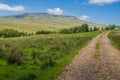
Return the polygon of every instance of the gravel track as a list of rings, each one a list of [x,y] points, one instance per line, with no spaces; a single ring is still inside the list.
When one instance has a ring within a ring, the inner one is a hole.
[[[76,55],[71,64],[67,66],[67,67],[63,69],[63,74],[56,80],[120,80],[120,53],[116,48],[112,46],[107,36],[109,32],[105,32],[107,33],[103,33],[94,38],[87,46],[80,51],[78,55]],[[96,53],[99,54],[98,59],[95,59],[94,57]],[[97,49],[97,45],[99,42],[99,49]]]

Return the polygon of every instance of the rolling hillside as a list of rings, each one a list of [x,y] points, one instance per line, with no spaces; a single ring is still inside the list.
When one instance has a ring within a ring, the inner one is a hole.
[[[56,31],[60,29],[65,28],[74,27],[76,25],[80,25],[84,23],[85,23],[87,22],[78,19],[77,17],[73,16],[57,15],[52,15],[45,13],[27,13],[19,15],[8,16],[0,17],[0,29],[9,28],[9,29],[13,29],[21,31],[30,32],[34,32],[38,30],[47,30]],[[88,23],[90,27],[96,26],[97,27],[101,27],[105,25],[103,25],[92,23]]]

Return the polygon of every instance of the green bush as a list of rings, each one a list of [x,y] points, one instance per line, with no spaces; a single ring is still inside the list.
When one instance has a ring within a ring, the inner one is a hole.
[[[113,25],[106,26],[105,29],[106,30],[113,30],[119,26],[113,24]]]
[[[85,32],[89,32],[89,29],[87,24],[84,24],[80,26],[76,26],[72,28],[66,29],[62,29],[58,32],[61,34],[67,34],[76,33]]]
[[[28,73],[30,74],[25,74],[24,76],[19,79],[20,80],[35,80],[36,79],[36,75],[32,73]]]
[[[53,60],[52,56],[48,55],[41,57],[41,61],[42,61],[41,65],[41,69],[44,69],[49,67],[53,67],[55,65],[55,61]]]
[[[34,60],[40,57],[40,53],[36,51],[32,51],[32,59]]]
[[[15,64],[20,65],[24,63],[23,57],[23,53],[17,48],[19,47],[16,47],[12,48],[10,55],[8,58],[8,64]]]
[[[0,37],[7,38],[11,37],[15,37],[26,36],[28,34],[23,32],[18,32],[17,30],[7,29],[3,29],[5,30],[1,30],[0,33]]]
[[[0,59],[3,59],[6,55],[4,52],[5,49],[4,46],[1,45],[0,48]]]

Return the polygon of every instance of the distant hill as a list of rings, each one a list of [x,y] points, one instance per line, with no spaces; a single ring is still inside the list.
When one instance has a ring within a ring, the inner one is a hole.
[[[60,29],[65,28],[74,27],[76,25],[80,25],[84,23],[88,23],[87,22],[81,20],[74,16],[58,15],[53,15],[45,13],[27,13],[19,15],[6,16],[0,17],[0,29],[8,28],[17,30],[21,31],[30,32],[34,32],[38,30],[47,30],[56,31]],[[105,25],[92,23],[89,22],[88,24],[89,24],[90,27],[94,27],[94,26],[98,27],[102,27]]]

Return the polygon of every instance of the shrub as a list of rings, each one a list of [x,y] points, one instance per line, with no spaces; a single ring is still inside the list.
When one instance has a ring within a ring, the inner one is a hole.
[[[15,37],[26,36],[27,34],[23,32],[19,32],[16,30],[9,29],[5,29],[1,31],[0,32],[0,37],[6,38],[11,37]]]
[[[23,60],[23,54],[20,50],[19,51],[17,47],[16,47],[12,49],[9,57],[8,58],[8,64],[15,64],[20,65],[24,63]]]
[[[27,74],[20,78],[19,80],[34,80],[38,77],[34,74],[32,73],[28,73],[30,74]]]
[[[52,67],[56,64],[55,63],[52,57],[48,55],[45,55],[47,56],[43,56],[41,59],[42,62],[41,67],[43,69],[44,69],[48,67]]]
[[[7,56],[6,55],[4,52],[5,49],[1,44],[0,49],[0,59],[2,59]]]
[[[39,58],[40,54],[39,52],[33,51],[32,54],[32,59],[34,60],[38,58]]]
[[[84,24],[80,26],[76,26],[72,28],[66,29],[62,29],[58,32],[61,34],[67,34],[76,33],[85,32],[89,32],[89,29],[87,24]]]

